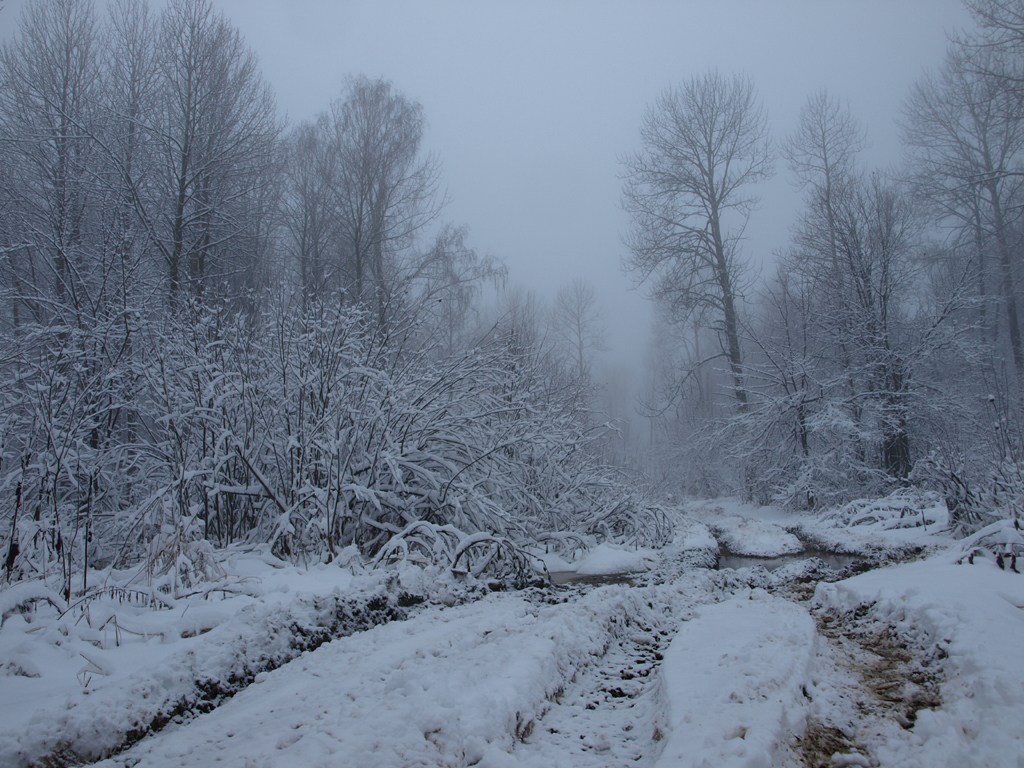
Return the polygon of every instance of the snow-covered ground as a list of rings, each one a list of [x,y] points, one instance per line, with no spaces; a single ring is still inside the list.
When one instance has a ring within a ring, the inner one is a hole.
[[[723,548],[730,554],[759,557],[768,557],[799,553],[804,547],[798,538],[773,519],[779,517],[769,508],[760,509],[732,500],[696,503],[688,505],[688,512],[709,527]]]
[[[635,583],[491,593],[455,576],[407,568],[400,572],[333,566],[297,569],[256,553],[234,553],[222,563],[228,576],[217,585],[154,609],[125,575],[108,574],[110,593],[83,606],[67,606],[33,584],[0,593],[0,766],[93,761],[125,741],[137,743],[98,765],[109,766],[662,766],[1024,766],[1024,664],[1024,577],[994,562],[997,549],[1018,546],[1019,533],[1005,526],[974,542],[955,542],[942,533],[941,509],[890,502],[859,505],[814,519],[725,501],[693,503],[678,514],[674,542],[661,553],[600,547],[565,568],[583,576],[634,571]],[[706,567],[721,549],[776,556],[810,540],[817,546],[840,540],[859,552],[922,550],[932,553],[926,560],[892,565],[813,587],[827,569],[809,559],[771,572],[759,567],[717,572]]]
[[[874,571],[834,584],[819,584],[814,599],[815,609],[841,616],[863,611],[858,623],[895,631],[915,652],[914,662],[933,668],[938,706],[917,709],[912,727],[896,718],[875,724],[866,730],[853,724],[851,736],[866,746],[880,764],[910,768],[938,766],[1024,766],[1024,666],[1020,657],[1024,644],[1024,576],[999,568],[991,560],[979,559],[973,564],[957,563],[948,554],[927,560]],[[906,690],[901,695],[911,700],[918,691]]]

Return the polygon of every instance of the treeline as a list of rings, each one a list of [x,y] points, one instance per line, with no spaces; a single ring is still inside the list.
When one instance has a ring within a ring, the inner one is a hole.
[[[1024,497],[1021,408],[1024,365],[1020,318],[1024,191],[1024,3],[1020,0],[967,0],[976,27],[951,39],[945,63],[915,84],[898,119],[906,152],[902,167],[886,171],[866,168],[861,157],[867,138],[855,117],[837,96],[822,91],[808,98],[795,133],[771,142],[766,117],[748,79],[710,73],[668,90],[644,117],[642,150],[626,160],[625,202],[632,215],[629,264],[641,278],[649,279],[661,309],[657,358],[647,397],[652,412],[667,414],[656,421],[655,464],[689,466],[688,489],[710,492],[739,487],[754,499],[809,509],[911,485],[941,491],[959,525],[970,526],[988,511],[1017,515]],[[775,255],[774,271],[755,280],[742,230],[756,204],[752,186],[772,172],[778,160],[805,198],[788,250]]]
[[[178,588],[211,573],[211,548],[241,542],[269,544],[278,556],[307,561],[328,561],[347,548],[429,557],[437,541],[479,532],[477,566],[515,554],[515,545],[534,540],[576,547],[586,536],[642,539],[659,534],[639,502],[595,456],[604,431],[590,413],[586,359],[593,293],[564,298],[571,355],[555,354],[526,302],[511,299],[488,319],[477,305],[486,285],[503,280],[504,268],[468,246],[466,228],[443,223],[438,161],[423,152],[423,109],[383,81],[355,77],[316,119],[286,130],[253,54],[235,28],[205,0],[171,0],[159,11],[143,0],[112,0],[102,15],[89,0],[34,0],[26,5],[12,38],[0,52],[0,538],[4,579],[57,578],[66,596],[87,588],[94,568],[140,563],[166,588]]]

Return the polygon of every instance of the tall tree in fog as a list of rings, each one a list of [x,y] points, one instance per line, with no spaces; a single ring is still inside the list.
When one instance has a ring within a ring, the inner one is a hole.
[[[904,139],[910,151],[913,176],[917,189],[932,205],[937,217],[958,227],[974,253],[976,295],[983,312],[981,319],[986,338],[992,340],[995,329],[984,310],[993,291],[1002,305],[1002,312],[1017,377],[1024,376],[1024,351],[1016,288],[1020,263],[1015,252],[1022,186],[1021,151],[1024,147],[1024,122],[1018,109],[1008,109],[1003,80],[977,70],[992,68],[994,53],[987,49],[952,48],[940,73],[922,78],[913,88],[905,106]],[[995,264],[989,265],[988,251],[993,251]]]
[[[856,365],[861,395],[873,408],[877,421],[880,467],[889,477],[905,478],[911,469],[911,455],[908,400],[912,394],[910,387],[913,370],[908,356],[902,327],[908,323],[906,311],[915,268],[911,252],[917,244],[917,220],[913,209],[900,189],[877,174],[858,183],[850,192],[839,209],[838,226],[839,269],[826,278],[826,296],[844,294],[850,298],[842,307],[830,307],[828,313],[834,316],[835,339],[853,353],[852,365]]]
[[[582,379],[590,376],[591,353],[604,349],[604,330],[596,300],[593,285],[581,278],[577,278],[560,288],[556,294],[552,314],[552,319],[555,331],[571,354],[574,364],[575,375]]]
[[[796,181],[808,194],[809,216],[816,218],[815,231],[823,237],[820,245],[832,267],[839,258],[837,204],[846,192],[856,171],[856,155],[864,146],[863,132],[849,111],[824,91],[820,91],[810,97],[802,109],[798,129],[783,143],[782,152]]]
[[[284,167],[284,187],[281,204],[285,233],[284,246],[294,266],[304,306],[321,298],[329,288],[336,287],[338,269],[334,267],[330,251],[338,246],[335,239],[337,227],[332,200],[332,189],[337,175],[335,146],[328,133],[326,117],[322,116],[315,121],[302,123],[293,129],[286,143],[286,161]]]
[[[845,394],[846,412],[859,433],[864,408],[854,374],[856,349],[857,316],[853,309],[854,296],[835,276],[851,271],[844,262],[850,255],[841,248],[842,211],[848,207],[858,185],[856,159],[865,142],[863,131],[849,110],[825,91],[819,91],[811,96],[802,108],[798,128],[783,143],[782,152],[796,182],[806,191],[806,208],[795,232],[796,249],[784,260],[783,270],[800,273],[810,284],[813,298],[803,295],[799,303],[814,301],[835,311],[816,313],[819,324],[830,339]],[[800,281],[790,281],[786,284],[797,289],[797,295],[802,295],[806,289]]]
[[[351,81],[343,98],[332,106],[331,119],[337,150],[337,177],[334,187],[341,267],[346,287],[357,301],[364,301],[375,306],[379,320],[383,325],[396,290],[397,259],[411,244],[415,235],[438,214],[440,207],[437,191],[439,169],[435,159],[420,155],[425,123],[422,107],[394,90],[389,82],[360,77]]]
[[[31,3],[22,15],[16,37],[0,51],[0,144],[11,183],[6,189],[8,211],[5,249],[8,253],[4,281],[11,299],[10,310],[15,325],[24,319],[37,322],[59,321],[75,326],[75,319],[61,313],[82,309],[96,286],[91,234],[95,234],[97,209],[96,186],[96,148],[87,136],[98,129],[97,107],[100,91],[99,31],[92,3],[57,0],[51,3]]]
[[[746,410],[748,399],[744,376],[737,304],[747,266],[738,249],[743,230],[756,198],[749,187],[771,175],[772,165],[765,114],[747,77],[726,77],[713,71],[666,90],[645,113],[641,128],[642,150],[625,158],[624,206],[633,220],[627,243],[630,253],[626,263],[641,282],[653,281],[654,296],[670,304],[679,316],[704,313],[720,337],[722,355],[728,360],[738,410]]]
[[[251,263],[252,227],[253,199],[264,181],[277,133],[274,98],[259,71],[256,57],[229,21],[214,10],[210,0],[171,0],[161,19],[160,56],[163,90],[161,101],[164,112],[158,132],[162,139],[164,197],[159,211],[153,211],[161,225],[159,243],[166,262],[169,297],[173,305],[185,287],[199,296],[210,281],[227,279],[255,271],[261,266]]]
[[[445,224],[440,230],[427,250],[413,258],[405,277],[415,284],[414,299],[430,344],[443,355],[449,356],[455,353],[463,340],[461,336],[474,314],[476,302],[485,283],[490,281],[497,290],[503,286],[508,273],[504,264],[488,255],[481,255],[467,243],[468,228]]]
[[[113,0],[108,6],[108,19],[105,49],[102,109],[106,112],[108,123],[106,138],[102,143],[106,175],[114,192],[109,212],[112,253],[118,259],[124,292],[148,290],[163,272],[152,251],[153,231],[146,229],[147,219],[137,214],[150,208],[155,176],[159,167],[156,149],[159,144],[152,124],[158,111],[160,91],[156,18],[146,0]]]

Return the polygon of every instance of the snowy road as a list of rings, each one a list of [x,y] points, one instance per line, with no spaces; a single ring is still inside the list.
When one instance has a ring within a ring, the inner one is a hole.
[[[596,675],[595,668],[606,666],[610,647],[617,638],[636,644],[637,636],[667,622],[663,610],[654,611],[644,599],[655,591],[612,587],[591,591],[570,602],[547,604],[523,594],[499,594],[472,605],[430,609],[407,621],[396,622],[332,642],[266,675],[215,711],[157,735],[100,766],[180,766],[184,765],[273,766],[457,766],[483,764],[538,764],[532,757],[520,763],[515,751],[540,734],[537,723],[575,680]],[[581,746],[573,744],[564,765],[580,765],[573,755]],[[649,742],[654,726],[645,730]]]
[[[770,573],[762,568],[718,571],[692,567],[707,557],[708,529],[689,517],[678,522],[676,540],[649,573],[625,584],[495,593],[455,607],[431,606],[331,641],[267,673],[210,712],[174,722],[99,765],[107,768],[193,766],[284,767],[489,766],[493,768],[591,768],[633,765],[660,768],[786,768],[810,765],[898,766],[1024,766],[1024,671],[1017,660],[1024,641],[1024,578],[983,558],[968,566],[954,549],[920,562],[876,570],[815,588],[822,566],[806,559]],[[86,690],[64,721],[68,733],[116,733],[117,709],[144,708],[123,690],[156,693],[158,681],[174,677],[158,663],[150,686],[135,672],[132,688]],[[258,628],[284,625],[220,609],[222,628],[171,645],[242,658]],[[739,507],[716,517],[716,529],[729,532],[729,541],[760,551],[792,547],[777,519],[752,519],[757,510]],[[4,736],[27,765],[40,763],[28,750],[48,731],[42,709],[29,729]],[[262,600],[280,599],[279,610],[302,593],[297,584],[281,592],[268,580]],[[334,571],[302,575],[303,591]],[[246,622],[247,632],[228,632],[231,622]],[[229,648],[218,637],[242,641]],[[58,752],[48,764],[63,765]]]

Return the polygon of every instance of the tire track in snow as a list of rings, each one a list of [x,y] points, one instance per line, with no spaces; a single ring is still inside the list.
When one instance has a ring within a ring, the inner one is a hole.
[[[941,660],[934,649],[915,648],[910,638],[901,637],[895,628],[873,619],[868,605],[843,614],[831,610],[813,609],[820,640],[817,658],[818,678],[828,683],[811,687],[805,693],[811,703],[811,711],[806,734],[794,745],[805,766],[813,767],[837,764],[871,767],[879,764],[870,745],[901,738],[901,733],[912,730],[920,709],[941,707],[939,688],[942,675]]]
[[[543,764],[552,768],[588,768],[592,766],[652,765],[660,753],[664,730],[663,716],[664,703],[658,672],[664,650],[671,639],[678,621],[667,610],[657,615],[653,610],[654,602],[649,600],[650,614],[633,617],[627,614],[615,622],[603,654],[590,667],[580,670],[554,698],[552,705],[536,724],[531,733],[512,753],[509,765],[534,766]],[[598,588],[575,587],[579,592]]]

